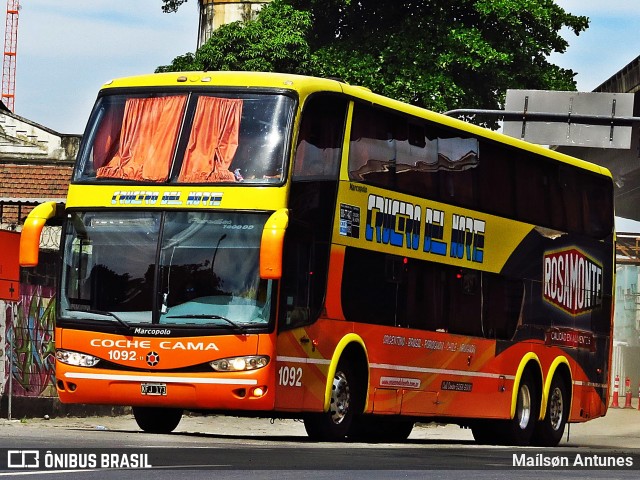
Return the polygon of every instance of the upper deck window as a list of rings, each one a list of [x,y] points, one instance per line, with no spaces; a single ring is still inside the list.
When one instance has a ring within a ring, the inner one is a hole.
[[[236,177],[229,169],[238,147],[239,128],[243,102],[239,99],[231,99],[211,97],[201,97],[198,101],[188,144],[178,180],[184,182],[235,181]]]
[[[185,93],[176,95],[160,94],[105,95],[98,100],[87,129],[74,174],[74,181],[133,181],[143,183],[184,183],[195,184],[252,182],[257,183],[275,183],[283,180],[295,103],[293,99],[279,94],[231,94],[222,92],[198,95]]]
[[[93,166],[98,178],[102,177],[160,182],[167,180],[174,146],[178,135],[179,121],[183,114],[187,95],[176,96],[141,98],[129,98],[124,102],[114,102],[110,108],[106,108],[95,136],[94,145]]]

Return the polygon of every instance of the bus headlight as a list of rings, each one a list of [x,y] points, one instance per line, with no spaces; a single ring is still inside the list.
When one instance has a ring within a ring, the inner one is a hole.
[[[61,362],[67,364],[77,366],[88,367],[92,367],[98,364],[100,360],[99,358],[94,356],[73,351],[58,349],[60,350],[56,350],[56,359]]]
[[[209,363],[212,368],[216,371],[225,372],[255,370],[265,367],[269,362],[269,356],[244,356],[242,357],[234,357],[219,359]]]

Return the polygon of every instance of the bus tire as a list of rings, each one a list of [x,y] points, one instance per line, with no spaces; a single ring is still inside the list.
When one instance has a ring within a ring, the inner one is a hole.
[[[529,445],[531,441],[539,413],[540,400],[536,384],[530,373],[525,371],[521,378],[516,399],[516,408],[514,417],[506,423],[505,439],[508,445],[521,446]]]
[[[407,440],[413,429],[414,425],[414,420],[401,417],[396,417],[365,415],[362,415],[355,418],[352,424],[352,427],[348,435],[350,439],[366,442],[381,443],[401,443]]]
[[[553,376],[546,408],[546,414],[545,418],[537,423],[533,436],[532,443],[537,446],[553,447],[558,445],[563,436],[565,427],[568,419],[570,403],[566,383],[562,375],[557,374]]]
[[[132,407],[133,414],[137,424],[143,431],[148,433],[163,434],[171,433],[176,428],[180,421],[183,413],[182,409],[172,408],[150,407]]]
[[[317,441],[344,441],[350,430],[360,401],[359,396],[365,395],[357,389],[359,384],[354,369],[350,363],[341,359],[338,364],[332,384],[330,403],[328,412],[309,414],[304,417],[305,430],[310,438]]]

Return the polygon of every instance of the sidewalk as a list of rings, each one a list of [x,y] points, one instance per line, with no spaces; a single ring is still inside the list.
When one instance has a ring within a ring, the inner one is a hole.
[[[9,418],[9,412],[12,419],[35,418],[43,418],[46,414],[50,417],[77,417],[100,416],[112,416],[125,414],[130,412],[130,408],[126,407],[95,405],[76,405],[62,404],[57,397],[13,397],[9,403],[9,398],[5,395],[0,396],[0,418],[6,419]]]

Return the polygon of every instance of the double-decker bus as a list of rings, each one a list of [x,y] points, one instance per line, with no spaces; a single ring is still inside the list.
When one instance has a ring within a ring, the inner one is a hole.
[[[418,421],[435,421],[468,427],[481,443],[557,445],[568,422],[583,422],[606,413],[611,344],[614,261],[613,181],[606,169],[475,126],[336,81],[283,74],[222,72],[191,72],[147,75],[111,81],[101,89],[86,128],[65,205],[43,204],[32,211],[22,231],[21,265],[37,265],[39,232],[54,217],[63,222],[56,329],[56,387],[62,403],[130,405],[139,427],[147,432],[170,432],[178,425],[184,410],[282,418],[302,418],[308,435],[319,440],[364,439],[402,442]]]

